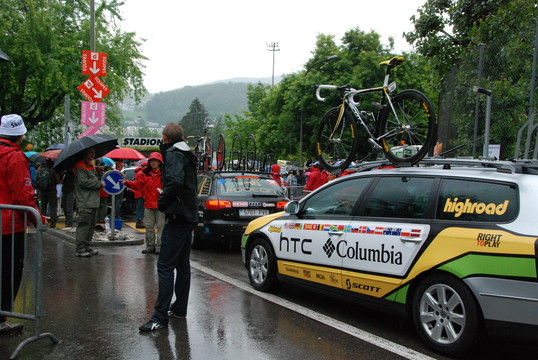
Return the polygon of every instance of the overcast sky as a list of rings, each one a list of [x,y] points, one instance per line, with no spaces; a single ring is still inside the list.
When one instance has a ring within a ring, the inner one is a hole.
[[[373,30],[380,34],[382,43],[387,45],[389,36],[395,37],[395,51],[411,51],[402,34],[413,29],[410,18],[426,0],[354,0],[341,2],[314,0],[206,0],[202,1],[160,0],[126,0],[121,12],[125,18],[121,28],[127,31],[135,31],[139,38],[146,39],[141,52],[150,59],[145,62],[145,87],[152,93],[180,88],[189,85],[196,85],[239,77],[272,77],[273,52],[269,51],[267,44],[277,42],[280,50],[275,53],[275,76],[300,71],[314,50],[317,34],[333,34],[338,43],[346,31],[356,27],[365,32]]]

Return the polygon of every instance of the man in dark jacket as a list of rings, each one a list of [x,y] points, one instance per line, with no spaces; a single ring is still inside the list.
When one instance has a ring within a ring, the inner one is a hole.
[[[183,130],[178,123],[169,123],[163,130],[162,134],[163,142],[160,149],[164,160],[162,169],[163,179],[163,188],[158,200],[158,209],[165,213],[166,219],[161,238],[161,249],[157,265],[158,272],[159,290],[154,313],[148,322],[139,327],[139,331],[153,331],[167,327],[169,318],[185,318],[187,313],[187,306],[190,288],[190,252],[192,231],[197,220],[197,213],[196,194],[197,188],[196,157],[184,141]],[[170,304],[175,290],[176,302]],[[176,270],[176,279],[174,285],[174,270]]]

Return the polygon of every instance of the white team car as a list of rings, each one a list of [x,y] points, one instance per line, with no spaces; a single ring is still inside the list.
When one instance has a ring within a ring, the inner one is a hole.
[[[425,160],[418,166],[403,168],[385,168],[344,176],[325,185],[298,202],[293,201],[286,205],[285,211],[256,219],[249,224],[242,238],[242,257],[252,286],[261,291],[270,291],[281,280],[322,288],[360,300],[382,304],[411,318],[420,337],[435,351],[450,356],[462,354],[481,336],[486,320],[538,325],[538,228],[535,224],[538,211],[538,167],[536,162],[513,162],[458,160]]]

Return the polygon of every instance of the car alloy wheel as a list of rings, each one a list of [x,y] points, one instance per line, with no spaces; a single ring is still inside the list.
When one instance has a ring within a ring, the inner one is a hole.
[[[480,331],[482,327],[481,312],[471,291],[460,280],[448,275],[440,274],[434,274],[421,282],[414,293],[413,308],[413,320],[418,333],[432,349],[444,355],[455,356],[462,354],[480,339]]]
[[[248,260],[248,274],[251,285],[256,289],[260,291],[268,291],[274,288],[276,284],[276,262],[271,248],[265,239],[255,239],[250,249]]]

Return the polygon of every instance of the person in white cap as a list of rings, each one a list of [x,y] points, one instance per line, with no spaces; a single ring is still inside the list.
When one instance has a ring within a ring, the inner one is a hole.
[[[15,114],[1,116],[0,123],[0,204],[20,205],[33,207],[39,213],[36,203],[29,168],[29,160],[23,152],[20,146],[27,131],[22,116]],[[22,212],[15,212],[8,210],[2,210],[2,270],[1,307],[3,311],[12,311],[14,301],[20,285],[23,271],[24,257],[24,232],[26,228]],[[0,335],[20,331],[24,328],[22,324],[7,323],[6,316],[0,316]],[[46,219],[42,216],[41,223],[46,223]],[[29,220],[35,222],[30,215]],[[15,219],[12,225],[12,215]]]

